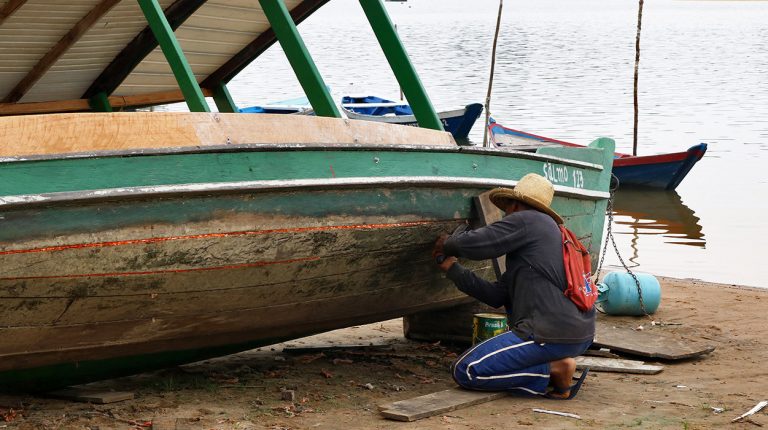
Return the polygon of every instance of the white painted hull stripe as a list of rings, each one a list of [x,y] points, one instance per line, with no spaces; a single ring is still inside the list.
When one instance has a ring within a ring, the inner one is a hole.
[[[518,181],[493,178],[446,177],[432,176],[421,176],[419,177],[364,177],[251,181],[148,186],[116,188],[70,192],[61,192],[0,197],[0,207],[11,207],[25,205],[43,204],[67,201],[81,201],[98,200],[128,197],[198,193],[243,191],[260,192],[293,189],[316,189],[393,186],[397,187],[408,186],[429,186],[439,188],[453,188],[460,186],[479,188],[515,187]],[[555,185],[555,194],[571,197],[595,200],[609,198],[609,193],[600,191]]]

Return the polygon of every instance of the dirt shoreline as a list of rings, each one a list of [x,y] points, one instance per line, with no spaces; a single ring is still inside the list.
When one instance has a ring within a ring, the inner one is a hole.
[[[768,374],[768,323],[768,289],[709,283],[690,279],[659,278],[662,285],[662,302],[653,319],[674,325],[651,326],[645,317],[601,317],[618,326],[635,327],[643,325],[645,331],[658,331],[692,340],[703,340],[717,347],[713,353],[698,359],[663,363],[665,370],[658,375],[637,375],[591,372],[579,396],[570,402],[536,398],[508,397],[411,423],[390,421],[381,417],[376,406],[453,387],[447,368],[463,347],[407,341],[402,335],[401,319],[340,330],[209,361],[166,370],[91,384],[92,388],[135,392],[135,399],[106,405],[95,405],[23,395],[0,395],[0,429],[124,429],[160,427],[165,428],[190,429],[405,429],[608,428],[671,429],[750,428],[768,424],[768,408],[754,415],[751,422],[730,423],[734,419],[768,397],[764,382]],[[581,415],[581,420],[532,412],[533,407]],[[331,349],[296,350],[303,347],[332,347]],[[374,345],[366,347],[339,347],[346,345]]]

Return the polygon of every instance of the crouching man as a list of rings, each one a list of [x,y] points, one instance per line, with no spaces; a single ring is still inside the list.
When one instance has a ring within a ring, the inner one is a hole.
[[[505,306],[509,331],[482,342],[462,354],[451,367],[452,376],[459,385],[468,389],[492,391],[512,391],[569,400],[575,396],[586,376],[587,370],[583,371],[579,380],[572,386],[571,381],[576,369],[575,357],[581,354],[591,345],[595,330],[595,309],[583,313],[564,293],[567,284],[564,265],[561,235],[558,225],[564,220],[550,208],[554,193],[553,185],[544,177],[529,173],[520,180],[515,189],[500,188],[491,191],[490,201],[506,213],[503,219],[485,227],[451,236],[441,235],[435,246],[434,255],[440,263],[440,267],[461,291],[493,307]],[[458,263],[456,257],[484,260],[506,255],[506,271],[498,282],[490,282],[479,277]]]

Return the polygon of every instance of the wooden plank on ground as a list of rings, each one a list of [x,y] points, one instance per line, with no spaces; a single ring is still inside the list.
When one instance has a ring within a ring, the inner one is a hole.
[[[649,365],[641,361],[600,357],[587,357],[581,356],[576,358],[577,369],[582,369],[589,366],[589,371],[644,374],[655,374],[659,373],[663,370],[663,366],[659,365]]]
[[[630,328],[611,326],[610,322],[597,320],[596,334],[593,345],[599,347],[605,347],[617,352],[622,352],[645,357],[658,358],[670,360],[677,360],[697,357],[714,351],[715,347],[705,343],[686,340],[667,333],[660,332],[659,330],[647,331],[634,330]]]
[[[368,342],[370,343],[350,344],[339,344],[323,343],[308,345],[301,345],[297,343],[286,344],[283,348],[282,352],[286,354],[293,354],[297,355],[327,351],[348,350],[368,350],[375,351],[385,349],[392,349],[392,344],[377,342]]]
[[[613,358],[619,358],[619,356],[618,355],[611,352],[607,349],[603,348],[604,349],[589,349],[583,353],[583,355],[588,356],[600,357]]]
[[[152,419],[152,430],[202,430],[202,424],[198,421],[194,419],[170,417],[157,417]]]
[[[134,398],[134,392],[111,391],[94,389],[77,387],[72,387],[46,393],[49,397],[80,402],[94,403],[99,404],[107,404],[126,400],[130,400]]]
[[[396,402],[380,407],[382,415],[386,418],[401,421],[413,421],[474,405],[483,403],[507,396],[506,392],[494,392],[472,391],[466,390],[459,388],[454,388]]]

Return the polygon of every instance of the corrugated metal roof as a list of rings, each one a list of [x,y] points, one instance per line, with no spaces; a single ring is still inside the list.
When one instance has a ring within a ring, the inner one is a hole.
[[[0,102],[16,102],[23,103],[81,99],[96,91],[105,91],[112,96],[132,96],[178,90],[178,85],[160,49],[152,37],[147,37],[149,29],[136,0],[0,0]],[[173,14],[181,23],[174,32],[198,81],[202,82],[212,75],[217,79],[229,80],[249,62],[275,41],[268,22],[256,0],[158,0],[171,21]],[[298,23],[328,0],[286,0],[285,4]],[[86,21],[87,29],[81,33],[77,31]],[[69,46],[67,40],[77,37],[77,41]],[[34,75],[43,69],[41,76]]]

